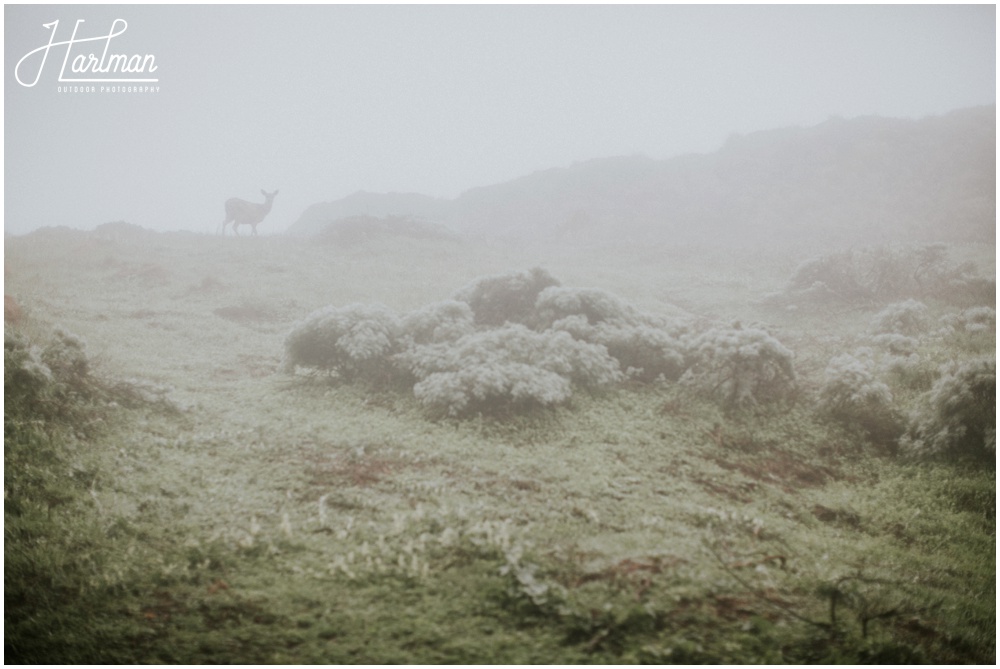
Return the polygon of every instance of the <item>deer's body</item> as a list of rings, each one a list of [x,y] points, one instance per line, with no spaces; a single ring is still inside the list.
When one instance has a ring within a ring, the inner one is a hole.
[[[274,197],[278,194],[277,190],[272,193],[262,192],[265,197],[265,203],[253,203],[237,198],[232,198],[226,201],[225,206],[226,217],[222,224],[222,232],[224,236],[226,227],[229,223],[233,224],[234,233],[238,236],[238,225],[250,225],[252,229],[252,235],[257,235],[256,227],[267,215],[271,209]]]

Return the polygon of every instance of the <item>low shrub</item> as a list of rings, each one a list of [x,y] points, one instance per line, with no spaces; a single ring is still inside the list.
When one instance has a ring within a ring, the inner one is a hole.
[[[872,337],[872,342],[879,347],[893,355],[909,356],[915,353],[919,345],[919,340],[915,338],[895,333],[889,334],[880,334]]]
[[[140,379],[109,379],[94,374],[84,339],[57,327],[48,341],[39,346],[23,334],[9,327],[5,327],[4,366],[4,394],[5,436],[12,437],[23,431],[66,429],[77,435],[87,436],[103,422],[115,407],[152,407],[169,412],[184,411],[183,407],[168,397],[173,388],[155,385]]]
[[[996,322],[996,316],[995,309],[988,307],[973,307],[962,311],[958,314],[950,314],[942,317],[941,322],[944,327],[951,332],[995,334]]]
[[[553,323],[552,330],[567,332],[577,340],[603,346],[630,378],[647,382],[659,380],[677,381],[685,370],[684,348],[680,338],[671,334],[665,329],[647,325],[627,325],[605,322],[594,325],[588,324],[583,316],[569,316]]]
[[[996,380],[995,371],[995,358],[984,357],[963,362],[953,362],[940,367],[941,375],[928,392],[922,397],[919,410],[912,415],[902,443],[907,450],[917,455],[951,458],[967,458],[990,463],[995,467]]]
[[[583,317],[589,325],[611,322],[622,326],[650,324],[651,319],[629,303],[602,289],[566,287],[555,285],[544,289],[538,296],[535,305],[539,327],[544,328],[551,327],[557,322],[568,317]]]
[[[466,335],[455,342],[417,346],[400,355],[399,359],[418,380],[414,388],[415,397],[425,405],[453,416],[473,413],[500,414],[563,403],[572,396],[573,386],[594,387],[617,382],[623,378],[616,361],[610,357],[604,347],[575,340],[568,333],[549,331],[538,333],[518,324],[509,324],[504,327]]]
[[[892,444],[902,432],[902,424],[893,406],[893,397],[888,385],[878,379],[875,374],[873,361],[870,356],[843,354],[831,359],[824,373],[824,383],[820,392],[819,411],[848,429],[858,428],[875,443]]]
[[[793,303],[820,305],[835,303],[863,305],[883,304],[908,299],[937,299],[954,304],[992,304],[995,300],[995,280],[980,276],[971,263],[955,264],[948,261],[948,247],[941,243],[921,247],[883,246],[834,252],[805,261],[794,271],[785,292],[769,296],[768,301],[778,305]]]
[[[537,319],[540,326],[569,333],[578,340],[604,346],[631,378],[649,382],[657,379],[677,380],[685,370],[684,349],[681,338],[683,328],[642,312],[629,303],[603,290],[560,287],[549,287],[540,294],[536,303]]]
[[[908,336],[917,335],[927,330],[929,323],[926,313],[928,308],[922,303],[911,298],[905,301],[889,304],[872,318],[871,329],[875,334],[896,334]]]
[[[342,307],[327,307],[314,311],[294,327],[286,338],[284,368],[293,373],[298,366],[336,373],[348,381],[363,379],[382,381],[393,376],[397,370],[391,357],[401,350],[402,323],[397,313],[381,305],[352,304]]]
[[[5,429],[22,421],[48,423],[55,421],[66,423],[79,423],[78,427],[83,430],[89,422],[90,402],[106,400],[107,388],[91,375],[85,342],[78,336],[57,328],[49,341],[40,347],[29,341],[27,337],[10,328],[5,328],[4,370],[5,392]]]
[[[928,391],[938,377],[937,366],[929,356],[922,356],[917,353],[911,353],[907,355],[897,354],[882,359],[882,366],[886,378],[897,391],[897,395],[903,389],[916,393],[922,393]]]
[[[402,320],[402,335],[408,343],[420,345],[453,341],[473,332],[475,328],[475,320],[471,307],[466,303],[453,300],[440,301],[405,315]]]
[[[502,326],[507,323],[517,323],[532,327],[536,326],[536,300],[545,288],[559,285],[559,281],[541,267],[523,271],[517,271],[483,277],[474,281],[456,293],[455,299],[468,304],[473,311],[476,326]]]
[[[744,328],[738,323],[731,327],[713,328],[692,338],[689,349],[692,363],[681,380],[719,399],[727,409],[744,408],[755,404],[788,398],[795,387],[796,376],[794,370],[792,352],[766,331],[756,328]]]

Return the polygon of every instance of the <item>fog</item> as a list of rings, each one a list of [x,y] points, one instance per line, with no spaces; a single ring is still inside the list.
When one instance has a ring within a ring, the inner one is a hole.
[[[259,191],[281,189],[261,234],[282,233],[310,204],[342,198],[354,192],[412,192],[452,199],[465,190],[596,157],[641,154],[656,158],[717,150],[732,133],[818,124],[829,118],[871,115],[914,118],[995,102],[995,6],[636,6],[632,7],[560,6],[238,6],[5,6],[5,233],[21,234],[46,225],[88,229],[117,219],[155,230],[216,231],[229,196],[263,201]],[[156,70],[139,75],[157,79],[146,92],[101,92],[110,83],[70,84],[58,82],[67,47],[54,45],[42,65],[40,47],[69,39],[79,18],[77,38],[107,36],[118,18],[127,21],[127,31],[110,40],[73,44],[72,54],[153,55]],[[42,25],[58,20],[54,35]]]

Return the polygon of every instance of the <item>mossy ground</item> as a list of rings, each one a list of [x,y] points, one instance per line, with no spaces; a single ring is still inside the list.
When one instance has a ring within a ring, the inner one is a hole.
[[[283,339],[295,320],[320,306],[377,301],[404,312],[445,298],[479,275],[541,265],[569,286],[599,286],[656,313],[761,322],[794,352],[802,386],[818,385],[826,361],[860,341],[873,311],[778,312],[759,306],[760,295],[780,289],[801,256],[685,249],[532,249],[452,241],[386,240],[339,250],[280,238],[235,239],[170,233],[115,240],[63,230],[5,240],[6,286],[26,314],[18,327],[31,336],[58,326],[84,337],[97,374],[169,385],[178,410],[116,408],[85,436],[66,426],[45,432],[29,424],[5,439],[5,648],[7,662],[100,663],[662,663],[993,662],[995,658],[995,473],[959,465],[908,462],[819,419],[808,400],[731,414],[679,387],[628,385],[592,395],[578,393],[566,407],[508,419],[431,419],[408,393],[279,374]],[[992,264],[993,249],[964,248],[961,252]],[[926,352],[947,359],[952,350]]]

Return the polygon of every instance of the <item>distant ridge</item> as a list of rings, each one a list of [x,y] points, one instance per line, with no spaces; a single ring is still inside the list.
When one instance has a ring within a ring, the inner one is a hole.
[[[357,193],[338,201],[312,205],[290,229],[290,234],[314,234],[329,222],[352,215],[409,216],[477,236],[557,240],[567,243],[598,243],[622,239],[640,242],[699,241],[776,244],[806,240],[840,244],[943,241],[996,243],[996,106],[990,104],[917,120],[875,117],[833,118],[816,126],[786,128],[733,136],[717,152],[654,160],[644,156],[602,158],[546,170],[498,184],[474,188],[449,201],[421,195]]]

